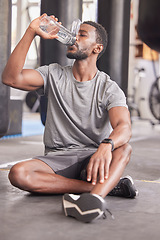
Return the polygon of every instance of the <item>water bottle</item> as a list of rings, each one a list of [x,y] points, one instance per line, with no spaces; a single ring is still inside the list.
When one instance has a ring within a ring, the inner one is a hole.
[[[72,35],[76,36],[78,33],[81,23],[82,23],[80,19],[77,19],[73,21],[71,26],[70,30],[72,34]]]
[[[58,36],[59,37],[55,39],[59,40],[62,43],[66,45],[73,45],[75,43],[76,39],[76,35],[79,29],[81,22],[79,19],[73,22],[71,29],[71,31],[70,31],[53,19],[52,17],[48,16],[44,16],[41,20],[40,24],[40,28],[45,32]]]

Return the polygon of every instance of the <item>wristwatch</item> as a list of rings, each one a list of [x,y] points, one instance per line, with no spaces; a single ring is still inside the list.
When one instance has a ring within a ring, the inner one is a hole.
[[[112,140],[113,139],[106,138],[108,139],[103,139],[101,143],[110,143],[112,146],[111,152],[112,151],[114,150],[114,144]]]

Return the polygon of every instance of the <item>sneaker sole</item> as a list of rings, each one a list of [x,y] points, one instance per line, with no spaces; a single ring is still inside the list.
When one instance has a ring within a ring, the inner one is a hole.
[[[75,199],[75,195],[71,194],[66,194],[63,196],[62,205],[64,212],[66,216],[70,216],[75,218],[80,221],[87,223],[97,219],[101,217],[103,215],[104,211],[104,209],[105,201],[98,198],[97,196],[85,193],[83,195],[82,193],[78,199]]]

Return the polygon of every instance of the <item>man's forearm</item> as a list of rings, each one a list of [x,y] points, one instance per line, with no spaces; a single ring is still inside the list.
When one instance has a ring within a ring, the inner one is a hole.
[[[118,127],[115,127],[109,137],[110,138],[112,139],[114,144],[114,148],[117,148],[123,145],[128,142],[129,142],[130,139],[132,134],[131,129],[131,125],[128,123],[122,123],[118,125],[116,126]]]
[[[23,37],[18,44],[10,56],[10,57],[4,70],[2,76],[2,81],[4,84],[11,85],[20,77],[22,70],[23,69],[26,57],[27,54],[30,46],[35,36],[35,34],[33,30],[29,28],[28,28],[25,33]]]

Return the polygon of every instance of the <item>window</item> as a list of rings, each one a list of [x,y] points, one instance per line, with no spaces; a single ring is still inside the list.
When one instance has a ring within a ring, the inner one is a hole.
[[[12,0],[12,35],[11,50],[13,50],[23,35],[27,27],[32,20],[40,15],[40,0]],[[25,67],[35,68],[39,63],[39,49],[38,51],[40,39],[38,37],[36,38],[35,38],[31,46],[27,55],[26,64],[25,62]]]

